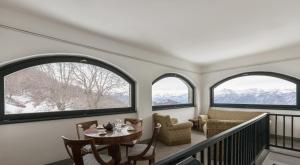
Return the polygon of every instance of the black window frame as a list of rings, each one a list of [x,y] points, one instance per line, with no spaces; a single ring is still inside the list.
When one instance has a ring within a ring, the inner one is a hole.
[[[177,109],[182,108],[195,107],[195,87],[188,79],[181,75],[176,73],[168,73],[164,74],[155,79],[152,83],[152,86],[157,82],[165,78],[172,77],[178,78],[185,82],[191,88],[192,92],[191,94],[192,98],[192,103],[184,104],[166,105],[160,105],[154,106],[152,105],[152,110],[155,111],[162,110]],[[151,102],[151,104],[153,103],[153,99]]]
[[[257,71],[255,72],[247,72],[234,75],[226,78],[216,83],[212,86],[210,88],[210,107],[215,107],[234,108],[243,108],[256,109],[260,109],[289,110],[295,110],[300,109],[300,80],[294,77],[287,75],[279,73],[273,72]],[[275,105],[257,104],[222,104],[214,103],[214,89],[218,86],[225,82],[239,77],[250,76],[256,76],[254,75],[263,76],[268,76],[277,78],[285,80],[295,84],[296,86],[296,105]]]
[[[61,119],[74,118],[97,116],[108,115],[130,113],[136,113],[136,95],[135,93],[136,89],[135,81],[131,78],[125,73],[119,69],[113,66],[99,60],[87,57],[80,56],[62,55],[49,55],[47,56],[35,57],[11,63],[0,67],[0,124],[20,123],[27,122],[41,121]],[[50,63],[55,63],[58,62],[74,62],[88,64],[97,66],[108,70],[116,74],[124,79],[130,85],[131,107],[117,108],[96,109],[80,110],[69,111],[59,112],[49,112],[35,113],[13,114],[5,114],[5,109],[4,86],[4,77],[7,75],[26,68],[40,65]]]

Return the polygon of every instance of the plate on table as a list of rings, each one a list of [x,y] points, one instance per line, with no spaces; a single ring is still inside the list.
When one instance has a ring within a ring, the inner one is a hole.
[[[100,132],[99,135],[102,136],[106,135],[108,133],[104,132]]]
[[[136,129],[134,127],[130,126],[126,129],[129,131],[135,131]]]

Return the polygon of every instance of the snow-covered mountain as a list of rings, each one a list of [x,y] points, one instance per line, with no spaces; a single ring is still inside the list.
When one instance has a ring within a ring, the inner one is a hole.
[[[186,94],[183,94],[179,95],[155,95],[152,97],[153,105],[162,105],[179,104],[187,104],[188,102],[188,95]]]
[[[237,91],[229,89],[224,89],[219,91],[215,92],[214,97],[214,103],[218,103],[239,104],[260,104],[281,105],[295,105],[296,103],[296,91],[294,90],[289,89],[283,90],[263,90],[255,89],[241,90]]]

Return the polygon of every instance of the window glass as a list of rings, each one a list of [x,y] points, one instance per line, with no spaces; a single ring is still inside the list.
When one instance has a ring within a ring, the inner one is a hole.
[[[224,82],[213,89],[214,95],[213,102],[216,104],[246,104],[269,105],[296,105],[296,84],[292,82],[283,79],[270,76],[258,75],[249,75],[235,78]]]
[[[183,80],[179,78],[175,77],[168,77],[161,79],[153,84],[152,89],[152,106],[168,105],[189,104],[191,104],[193,99],[192,92],[192,88]]]
[[[39,65],[20,70],[4,76],[4,90],[5,114],[16,114],[33,113],[69,111],[82,110],[101,109],[131,107],[130,84],[120,76],[111,71],[95,65],[73,62],[57,62],[55,63],[51,63]]]

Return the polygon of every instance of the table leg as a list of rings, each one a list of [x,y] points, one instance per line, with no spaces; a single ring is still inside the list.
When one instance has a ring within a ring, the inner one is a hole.
[[[114,145],[110,145],[108,148],[108,150],[109,156],[110,154],[115,161],[115,163],[116,165],[120,163],[121,161],[121,153],[120,149],[121,149],[119,144],[112,144]]]

